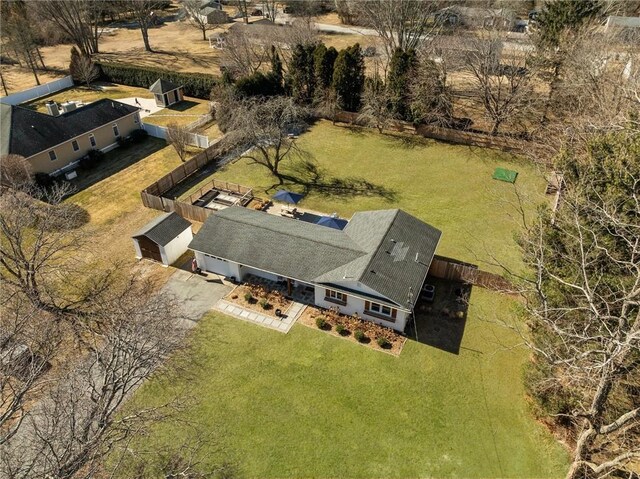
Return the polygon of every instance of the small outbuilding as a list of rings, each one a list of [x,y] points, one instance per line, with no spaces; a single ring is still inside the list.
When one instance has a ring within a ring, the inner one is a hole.
[[[146,225],[132,236],[137,259],[147,258],[157,261],[167,266],[175,262],[180,256],[186,252],[189,244],[193,237],[191,223],[174,212],[162,214]]]
[[[154,94],[156,105],[162,107],[168,107],[183,100],[183,86],[179,86],[167,80],[159,79],[153,83],[149,89],[150,92]]]

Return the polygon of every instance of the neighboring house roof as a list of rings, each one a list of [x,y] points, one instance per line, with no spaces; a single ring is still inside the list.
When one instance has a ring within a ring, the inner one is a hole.
[[[2,149],[2,154],[14,153],[25,157],[29,157],[95,129],[115,121],[139,110],[139,108],[108,99],[102,99],[56,117],[20,106],[0,104],[2,125],[0,129]]]
[[[159,216],[147,224],[132,236],[134,238],[144,236],[160,246],[165,246],[168,244],[180,234],[191,226],[191,223],[174,212],[170,212]]]
[[[150,92],[157,94],[163,94],[181,87],[167,80],[162,79],[158,79],[157,81],[153,83],[149,89]]]
[[[209,217],[188,247],[193,250],[305,282],[331,285],[336,282],[359,282],[400,306],[406,307],[409,291],[414,291],[413,304],[417,298],[441,235],[439,230],[400,210],[383,210],[356,213],[343,231],[301,221],[293,220],[240,207],[231,207],[220,211]]]

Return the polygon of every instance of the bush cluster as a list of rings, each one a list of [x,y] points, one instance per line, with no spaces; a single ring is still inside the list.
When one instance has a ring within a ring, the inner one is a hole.
[[[366,339],[365,333],[361,330],[359,329],[354,332],[354,337],[357,341],[362,342]]]
[[[316,326],[320,329],[324,329],[326,324],[326,322],[324,318],[320,316],[319,316],[315,318]]]
[[[342,335],[346,330],[346,329],[342,324],[338,323],[335,329],[338,334]]]
[[[199,73],[185,73],[114,63],[97,64],[100,69],[100,80],[132,86],[145,88],[149,88],[157,79],[161,78],[176,84],[183,86],[184,95],[208,100],[212,89],[218,82],[217,78],[211,75]]]
[[[267,299],[263,298],[264,299],[261,299],[259,303],[262,308],[266,310],[270,308],[271,306]]]
[[[80,160],[79,165],[80,169],[85,170],[95,169],[104,157],[104,153],[98,150],[90,150],[85,157]]]
[[[250,302],[252,302],[253,298],[253,295],[250,293],[248,292],[244,294],[244,297],[245,301]]]

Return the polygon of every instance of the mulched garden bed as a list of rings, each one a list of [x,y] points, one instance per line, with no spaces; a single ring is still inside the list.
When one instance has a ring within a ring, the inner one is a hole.
[[[250,283],[244,283],[239,285],[226,295],[224,299],[247,309],[253,310],[264,314],[275,315],[275,310],[279,309],[284,313],[292,305],[292,300],[287,300],[281,292],[267,289],[263,285],[259,285]],[[252,296],[249,298],[245,297],[248,295]]]
[[[379,325],[370,321],[364,320],[356,316],[349,316],[340,314],[335,311],[322,309],[312,306],[307,306],[297,322],[306,326],[323,331],[330,334],[368,347],[376,350],[399,356],[406,341],[405,337],[388,328]],[[360,335],[357,331],[363,332],[360,341],[355,337]],[[379,342],[380,337],[384,339],[382,347]]]

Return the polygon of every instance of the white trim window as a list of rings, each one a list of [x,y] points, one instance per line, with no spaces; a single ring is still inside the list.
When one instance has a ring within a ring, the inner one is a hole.
[[[347,304],[347,295],[341,292],[329,289],[325,289],[325,300],[328,301],[345,305]]]
[[[119,129],[117,124],[113,124],[112,127],[113,132],[115,137],[118,138],[120,135]]]
[[[74,139],[71,143],[73,151],[75,152],[79,150],[79,146],[78,141]]]
[[[96,141],[94,134],[89,134],[89,138],[90,144],[92,148],[95,148],[97,144]]]
[[[56,161],[57,159],[57,155],[55,151],[55,150],[51,149],[53,150],[49,150],[48,154],[50,159],[50,161]]]
[[[369,311],[382,315],[391,317],[392,313],[392,308],[388,306],[377,303],[371,302],[370,305]]]

